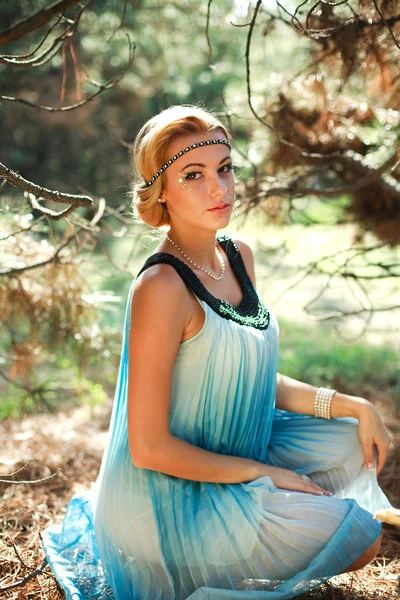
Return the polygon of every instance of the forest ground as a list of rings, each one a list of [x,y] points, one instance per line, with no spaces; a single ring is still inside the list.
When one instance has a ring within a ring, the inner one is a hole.
[[[18,471],[12,478],[15,483],[0,483],[0,588],[19,582],[42,563],[44,556],[41,546],[40,533],[47,526],[60,522],[64,517],[67,502],[73,494],[85,490],[96,480],[106,439],[110,413],[110,403],[92,408],[85,406],[70,409],[54,414],[38,414],[19,421],[10,419],[0,424],[0,437],[8,442],[0,454],[0,478],[9,479],[8,474]],[[371,564],[359,571],[334,577],[325,584],[302,596],[304,600],[330,599],[335,600],[395,600],[399,599],[400,547],[400,528],[383,523],[384,532],[381,551]],[[387,426],[394,435],[394,444],[385,467],[379,477],[379,483],[394,505],[400,508],[400,421],[391,408],[390,400],[382,390],[371,395],[378,399],[379,409]],[[65,598],[47,564],[42,573],[33,577],[25,585],[0,593],[4,600],[60,600]],[[31,484],[22,481],[44,478],[52,474],[56,475],[42,482]]]

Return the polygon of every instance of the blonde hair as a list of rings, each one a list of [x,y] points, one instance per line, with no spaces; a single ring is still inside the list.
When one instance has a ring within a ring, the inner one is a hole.
[[[133,220],[143,222],[155,228],[170,224],[170,218],[165,203],[159,203],[158,200],[164,187],[165,173],[158,177],[151,186],[147,187],[146,183],[169,159],[168,150],[171,143],[180,138],[197,133],[202,134],[219,131],[226,137],[227,141],[232,142],[231,134],[220,121],[211,113],[200,107],[191,105],[176,105],[164,110],[146,122],[137,135],[133,148],[133,159],[138,173],[142,180],[134,183],[132,187]]]

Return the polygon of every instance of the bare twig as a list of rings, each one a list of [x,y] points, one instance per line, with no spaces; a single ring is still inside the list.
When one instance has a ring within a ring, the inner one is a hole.
[[[366,312],[371,312],[375,313],[382,312],[391,311],[400,309],[400,305],[395,305],[391,306],[376,308],[378,307],[363,308],[359,310],[351,311],[336,311],[319,315],[314,315],[308,311],[304,308],[310,315],[313,321],[322,321],[329,320],[337,318],[341,318],[349,316],[353,316],[365,313]]]
[[[211,5],[213,0],[208,0],[207,11],[207,16],[205,33],[206,35],[208,50],[208,64],[211,69],[212,53],[212,46],[209,31],[210,22],[211,10]]]
[[[396,47],[400,49],[400,45],[398,41],[396,39],[392,29],[389,22],[383,15],[377,4],[376,0],[373,0],[373,3],[376,10],[382,20],[385,24],[393,41],[396,46]]]
[[[63,203],[70,202],[74,205],[74,209],[80,206],[89,207],[93,206],[93,200],[87,196],[76,195],[67,193],[63,193],[40,186],[24,178],[16,172],[0,163],[0,176],[6,179],[11,184],[27,193],[32,195],[36,198],[41,198],[55,202]],[[39,210],[45,212],[41,206],[39,204]]]
[[[29,201],[32,207],[55,220],[63,218],[81,206],[86,207],[92,207],[93,201],[90,197],[65,193],[42,187],[32,182],[27,180],[11,169],[0,163],[0,177],[3,177],[14,186],[24,191],[24,195]],[[55,202],[63,203],[70,202],[70,205],[65,209],[59,212],[54,211],[41,205],[37,198],[41,198]]]
[[[11,542],[11,544],[16,555],[21,564],[29,571],[30,571],[34,570],[28,565],[26,563],[23,559],[15,543],[13,542]]]
[[[301,23],[297,15],[303,14],[299,9],[308,2],[304,1],[297,6],[293,14],[288,10],[277,0],[276,1],[278,8],[291,17],[291,21],[288,21],[279,16],[271,14],[265,11],[273,19],[283,20],[288,25],[299,33],[307,36],[313,39],[326,38],[330,38],[335,39],[338,35],[338,31],[344,28],[357,28],[357,30],[373,25],[382,27],[382,21],[372,23],[364,21],[353,11],[353,18],[341,21],[337,20],[333,27],[325,27],[319,30],[314,30],[309,27],[309,20],[315,8],[320,6],[321,2],[316,2],[307,13],[306,17],[306,27]],[[252,114],[259,122],[273,131],[280,143],[289,147],[296,149],[300,156],[311,158],[327,158],[331,159],[340,155],[340,150],[336,150],[330,153],[322,154],[305,150],[296,144],[282,137],[277,129],[264,118],[259,115],[254,106],[251,87],[250,60],[250,54],[251,42],[255,26],[258,13],[261,7],[262,2],[259,0],[255,5],[252,18],[249,26],[249,30],[247,38],[245,55],[246,59],[247,101]],[[324,56],[332,54],[335,49],[335,45],[329,46],[324,42]],[[400,20],[400,15],[396,15],[385,20],[389,27]],[[329,21],[318,15],[318,20],[329,23]],[[328,4],[336,7],[336,4],[323,1],[323,4]],[[344,0],[340,3],[348,5],[347,0]],[[319,55],[317,60],[321,61],[321,55]]]
[[[119,74],[104,84],[98,84],[98,90],[86,98],[74,104],[61,107],[55,107],[39,104],[23,98],[4,96],[0,96],[0,101],[15,103],[19,103],[34,108],[50,112],[64,112],[76,109],[90,102],[105,90],[114,87],[122,78],[128,70],[134,61],[136,45],[130,41],[129,35],[127,35],[129,46],[129,57],[126,65]]]
[[[18,273],[25,272],[29,270],[37,268],[58,260],[59,255],[62,249],[66,247],[72,240],[76,238],[77,232],[74,231],[71,235],[64,240],[53,254],[53,255],[46,259],[40,261],[33,264],[27,265],[20,267],[10,267],[0,271],[0,275],[7,276],[12,276]]]
[[[30,55],[21,56],[15,55],[4,55],[0,56],[0,62],[11,66],[34,67],[38,67],[48,62],[58,51],[65,41],[71,38],[75,34],[79,24],[80,19],[84,11],[92,0],[87,0],[86,4],[81,7],[73,21],[67,20],[69,25],[60,35],[56,37],[48,48],[38,56],[35,55],[50,33],[60,21],[63,17],[63,14],[48,31],[43,39]]]
[[[382,242],[371,246],[352,247],[339,250],[333,253],[321,256],[318,260],[309,262],[302,270],[301,277],[296,281],[288,286],[274,299],[274,303],[278,303],[281,298],[289,291],[295,288],[311,274],[316,273],[327,276],[327,284],[319,290],[315,296],[308,302],[304,308],[306,309],[313,303],[321,297],[324,291],[329,286],[330,282],[336,275],[343,276],[343,272],[347,278],[351,275],[349,271],[342,271],[342,269],[347,269],[350,262],[361,256],[363,256],[375,251],[384,248],[387,244]],[[343,263],[337,265],[335,269],[328,271],[319,266],[326,261],[331,262],[342,255],[346,255]],[[359,278],[358,274],[353,273],[353,278]]]
[[[46,40],[52,32],[63,19],[63,15],[61,14],[51,27],[50,27],[41,41],[36,47],[33,51],[27,54],[19,55],[0,55],[0,63],[15,65],[16,64],[23,64],[23,59],[28,59],[34,56],[42,46]],[[54,44],[54,40],[52,44]]]
[[[2,477],[6,477],[13,476],[17,474],[27,467],[28,465],[31,461],[31,459],[29,459],[24,465],[15,471],[11,472],[13,473],[5,474],[1,474],[0,476]]]
[[[44,558],[40,566],[32,571],[20,581],[0,587],[0,592],[4,592],[9,591],[18,587],[24,586],[32,579],[38,575],[43,574],[43,570],[47,563],[47,558]]]
[[[28,231],[34,231],[35,226],[43,221],[45,217],[45,215],[43,215],[39,217],[34,221],[32,221],[29,225],[25,227],[21,227],[3,235],[0,235],[0,241],[4,241],[19,234]]]
[[[280,142],[283,144],[296,149],[300,155],[310,158],[321,158],[326,159],[335,157],[340,155],[341,151],[337,150],[330,153],[323,154],[319,153],[305,151],[298,145],[283,138],[275,127],[260,117],[255,109],[253,105],[251,86],[250,55],[251,41],[258,13],[262,3],[262,0],[257,0],[257,1],[250,24],[246,44],[245,56],[246,62],[247,99],[250,110],[258,122],[272,130]]]
[[[327,188],[317,188],[304,185],[299,185],[299,181],[310,175],[310,173],[302,174],[288,183],[279,185],[273,184],[269,186],[264,181],[262,189],[258,190],[254,195],[249,197],[247,201],[257,205],[257,201],[264,200],[272,196],[296,196],[303,197],[307,195],[316,195],[320,197],[336,197],[342,194],[346,194],[354,192],[365,187],[374,181],[378,181],[381,186],[388,187],[393,194],[397,194],[400,203],[400,183],[395,179],[390,177],[386,172],[391,166],[397,162],[400,156],[400,150],[396,150],[380,167],[374,168],[361,162],[363,157],[351,151],[346,151],[337,158],[338,162],[356,162],[363,172],[363,175],[346,184]]]
[[[123,15],[122,13],[121,21],[117,28],[114,31],[110,37],[107,41],[107,43],[110,43],[114,37],[117,31],[123,27],[125,19],[127,6],[127,0],[124,0]]]
[[[17,480],[17,481],[5,479],[1,478],[3,477],[8,477],[8,475],[2,475],[0,478],[0,483],[11,484],[27,484],[40,483],[46,481],[55,477],[59,474],[58,473],[54,473],[50,475],[36,480]]]
[[[24,37],[28,34],[44,26],[55,16],[78,4],[81,0],[61,0],[50,6],[44,7],[33,15],[26,19],[18,23],[0,34],[0,46],[4,45],[9,42],[16,41]]]
[[[297,33],[305,35],[315,41],[323,42],[327,39],[332,39],[338,35],[344,35],[344,29],[354,29],[356,26],[360,31],[371,28],[382,27],[382,20],[386,25],[391,32],[391,26],[400,21],[400,15],[395,15],[387,19],[376,21],[362,19],[354,10],[351,5],[347,0],[343,0],[340,4],[345,4],[353,14],[353,18],[344,19],[342,22],[336,22],[333,27],[314,28],[310,27],[309,22],[314,10],[318,8],[320,2],[316,2],[307,13],[298,9],[302,6],[308,4],[308,0],[303,1],[300,5],[296,7],[293,14],[287,9],[277,0],[275,0],[278,7],[286,14],[290,17],[290,20],[285,19],[280,15],[274,14],[264,8],[262,11],[272,19],[278,20],[296,31]],[[329,24],[332,22],[326,19],[322,15],[318,15],[318,21]],[[298,14],[305,17],[305,26],[299,21]]]

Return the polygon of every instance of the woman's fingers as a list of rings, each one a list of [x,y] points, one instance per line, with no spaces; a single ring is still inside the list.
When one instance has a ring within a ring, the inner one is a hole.
[[[386,462],[392,442],[393,442],[394,438],[393,434],[384,426],[385,434],[385,440],[377,442],[378,457],[377,466],[377,475],[382,470]]]
[[[378,456],[376,468],[376,473],[379,474],[385,464],[389,450],[392,435],[387,429],[375,407],[372,404],[368,409],[363,411],[359,417],[358,434],[364,456],[364,460],[369,470],[374,470],[374,458],[375,445]]]
[[[310,480],[304,480],[303,478],[304,489],[305,487],[304,491],[315,494],[316,495],[327,495],[331,497],[332,493],[322,488],[322,487],[315,483]]]
[[[364,459],[365,464],[366,464],[368,469],[371,470],[374,468],[374,459],[373,444],[371,439],[362,439],[360,440],[363,451]]]
[[[315,483],[306,475],[300,475],[290,470],[277,467],[269,466],[268,474],[276,487],[284,489],[309,493],[316,495],[323,495],[332,496],[332,493]]]
[[[332,494],[332,493],[318,486],[311,488],[311,493],[313,493],[317,495],[324,495],[331,496]]]
[[[376,470],[378,475],[385,465],[388,454],[389,449],[389,445],[383,444],[378,446],[377,445],[378,454],[377,465]]]

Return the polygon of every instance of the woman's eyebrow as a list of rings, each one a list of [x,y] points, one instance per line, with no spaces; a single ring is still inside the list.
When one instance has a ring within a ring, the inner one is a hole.
[[[182,171],[185,169],[189,167],[196,166],[202,167],[206,167],[207,166],[201,163],[189,163],[191,164],[187,164],[184,168],[183,166]],[[220,166],[225,160],[230,159],[231,159],[231,156],[227,156],[221,160],[219,164]]]

